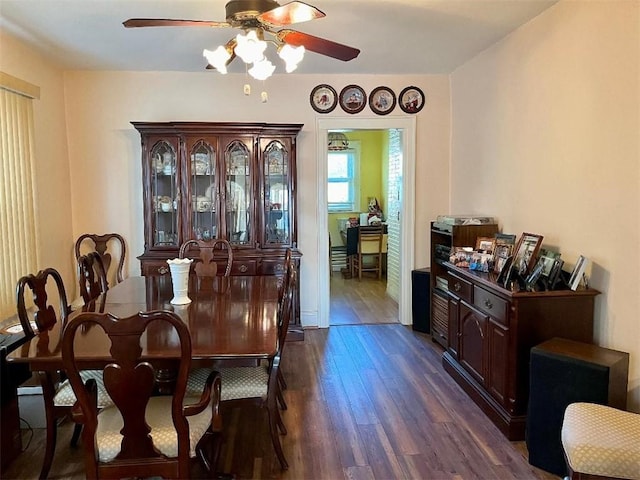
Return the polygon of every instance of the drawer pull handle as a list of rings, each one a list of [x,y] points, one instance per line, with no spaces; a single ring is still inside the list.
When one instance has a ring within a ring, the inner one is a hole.
[[[489,299],[485,299],[484,304],[486,308],[490,309],[494,306],[493,305]]]
[[[169,270],[166,266],[162,266],[157,269],[157,270],[160,275],[165,275]]]
[[[248,270],[248,266],[246,264],[242,264],[241,266],[240,264],[239,271],[243,273],[244,273]]]
[[[454,285],[454,291],[459,292],[461,290],[461,286],[460,283],[456,282]]]

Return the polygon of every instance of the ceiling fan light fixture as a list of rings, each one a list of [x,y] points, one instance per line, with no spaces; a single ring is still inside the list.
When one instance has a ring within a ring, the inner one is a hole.
[[[327,151],[343,151],[349,149],[349,140],[345,134],[341,132],[328,132],[328,142]]]
[[[304,56],[305,50],[304,46],[295,47],[291,45],[287,44],[282,44],[278,49],[278,54],[282,60],[284,60],[287,73],[290,73],[294,71],[302,60]]]
[[[270,77],[273,73],[276,67],[270,61],[263,57],[260,61],[254,62],[252,68],[249,69],[248,72],[251,76],[257,80],[265,80]]]
[[[231,58],[231,54],[224,46],[220,45],[217,49],[213,51],[204,49],[203,54],[209,64],[212,66],[222,74],[227,74],[227,61]]]
[[[267,44],[263,39],[259,38],[256,30],[251,30],[245,35],[241,33],[236,36],[236,40],[237,44],[234,50],[235,54],[241,58],[247,64],[258,62],[264,57],[264,52],[267,48]]]

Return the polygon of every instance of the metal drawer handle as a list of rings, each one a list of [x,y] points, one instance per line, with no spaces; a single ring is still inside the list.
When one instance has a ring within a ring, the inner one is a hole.
[[[484,304],[486,308],[490,309],[494,306],[493,305],[489,299],[485,299]]]
[[[248,270],[248,266],[244,264],[242,264],[241,266],[240,264],[239,270],[240,272],[244,273]]]
[[[169,272],[169,270],[166,266],[162,266],[157,269],[157,270],[159,274],[164,275]]]
[[[454,291],[459,292],[461,290],[461,286],[457,281],[454,285]]]

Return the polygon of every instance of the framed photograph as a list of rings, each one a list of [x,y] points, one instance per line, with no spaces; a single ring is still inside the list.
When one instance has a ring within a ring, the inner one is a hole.
[[[365,92],[360,86],[354,85],[348,85],[341,90],[339,97],[339,101],[341,108],[347,113],[354,114],[363,110],[367,102],[367,97]]]
[[[424,107],[425,102],[425,98],[424,94],[420,88],[414,86],[410,86],[403,89],[400,94],[398,102],[401,109],[406,113],[416,114]]]
[[[584,275],[589,261],[585,256],[580,255],[572,272],[568,283],[571,290],[576,291]]]
[[[541,235],[524,232],[521,236],[515,248],[513,264],[516,272],[522,276],[526,276],[532,268],[536,261],[537,255],[542,243],[543,236]]]
[[[510,234],[496,233],[494,241],[494,273],[500,274],[506,259],[512,255],[516,239],[516,234]]]
[[[322,84],[313,88],[310,95],[310,102],[313,109],[319,113],[328,113],[334,110],[338,103],[338,97],[335,89],[327,84]]]
[[[547,249],[541,248],[540,251],[538,261],[542,263],[543,267],[541,273],[542,276],[548,278],[552,268],[556,259],[560,258],[560,254],[556,252],[551,251]]]
[[[476,241],[476,246],[475,250],[480,252],[488,253],[492,254],[494,250],[495,246],[495,238],[491,237],[478,237]]]
[[[562,274],[561,276],[562,269],[564,262],[562,259],[558,258],[554,260],[554,261],[546,280],[547,290],[555,290],[558,283],[562,278]]]
[[[391,112],[396,107],[396,97],[393,91],[387,87],[379,86],[372,91],[369,96],[369,106],[373,112],[379,115],[385,115]]]
[[[529,291],[534,291],[538,290],[538,282],[541,278],[542,272],[544,268],[544,264],[541,257],[538,261],[529,275],[526,279],[525,284],[526,282],[526,289]],[[541,287],[545,289],[545,286]]]
[[[496,282],[503,285],[506,288],[508,288],[508,284],[511,276],[511,272],[513,265],[513,256],[509,256],[509,257],[505,259],[498,276]]]

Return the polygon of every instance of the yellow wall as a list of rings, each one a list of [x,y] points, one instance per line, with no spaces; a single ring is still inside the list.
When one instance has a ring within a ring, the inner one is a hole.
[[[562,1],[455,71],[451,76],[452,112],[451,212],[495,214],[505,232],[520,234],[524,231],[544,235],[544,244],[559,249],[570,270],[580,254],[591,259],[591,285],[602,292],[596,299],[595,340],[600,345],[630,353],[629,407],[640,412],[640,281],[640,256],[626,252],[640,247],[640,97],[640,3],[632,1],[583,2]]]
[[[65,112],[64,75],[63,71],[50,63],[47,58],[0,31],[0,70],[6,73],[40,87],[40,99],[33,100],[35,131],[35,172],[37,232],[39,247],[39,262],[38,269],[53,267],[59,271],[64,281],[69,301],[72,301],[76,293],[75,259],[73,253],[73,242],[71,222],[70,179]],[[3,250],[2,255],[14,253]],[[37,272],[24,272],[24,275]]]
[[[332,213],[328,215],[328,224],[333,246],[338,246],[342,244],[338,223],[338,219],[342,218],[355,217],[359,218],[359,213],[368,211],[368,197],[376,197],[384,214],[384,197],[382,180],[383,178],[383,163],[384,151],[382,150],[384,137],[386,136],[385,131],[353,131],[344,133],[350,141],[359,141],[361,148],[360,168],[359,172],[360,182],[360,210],[357,212],[348,212]]]

